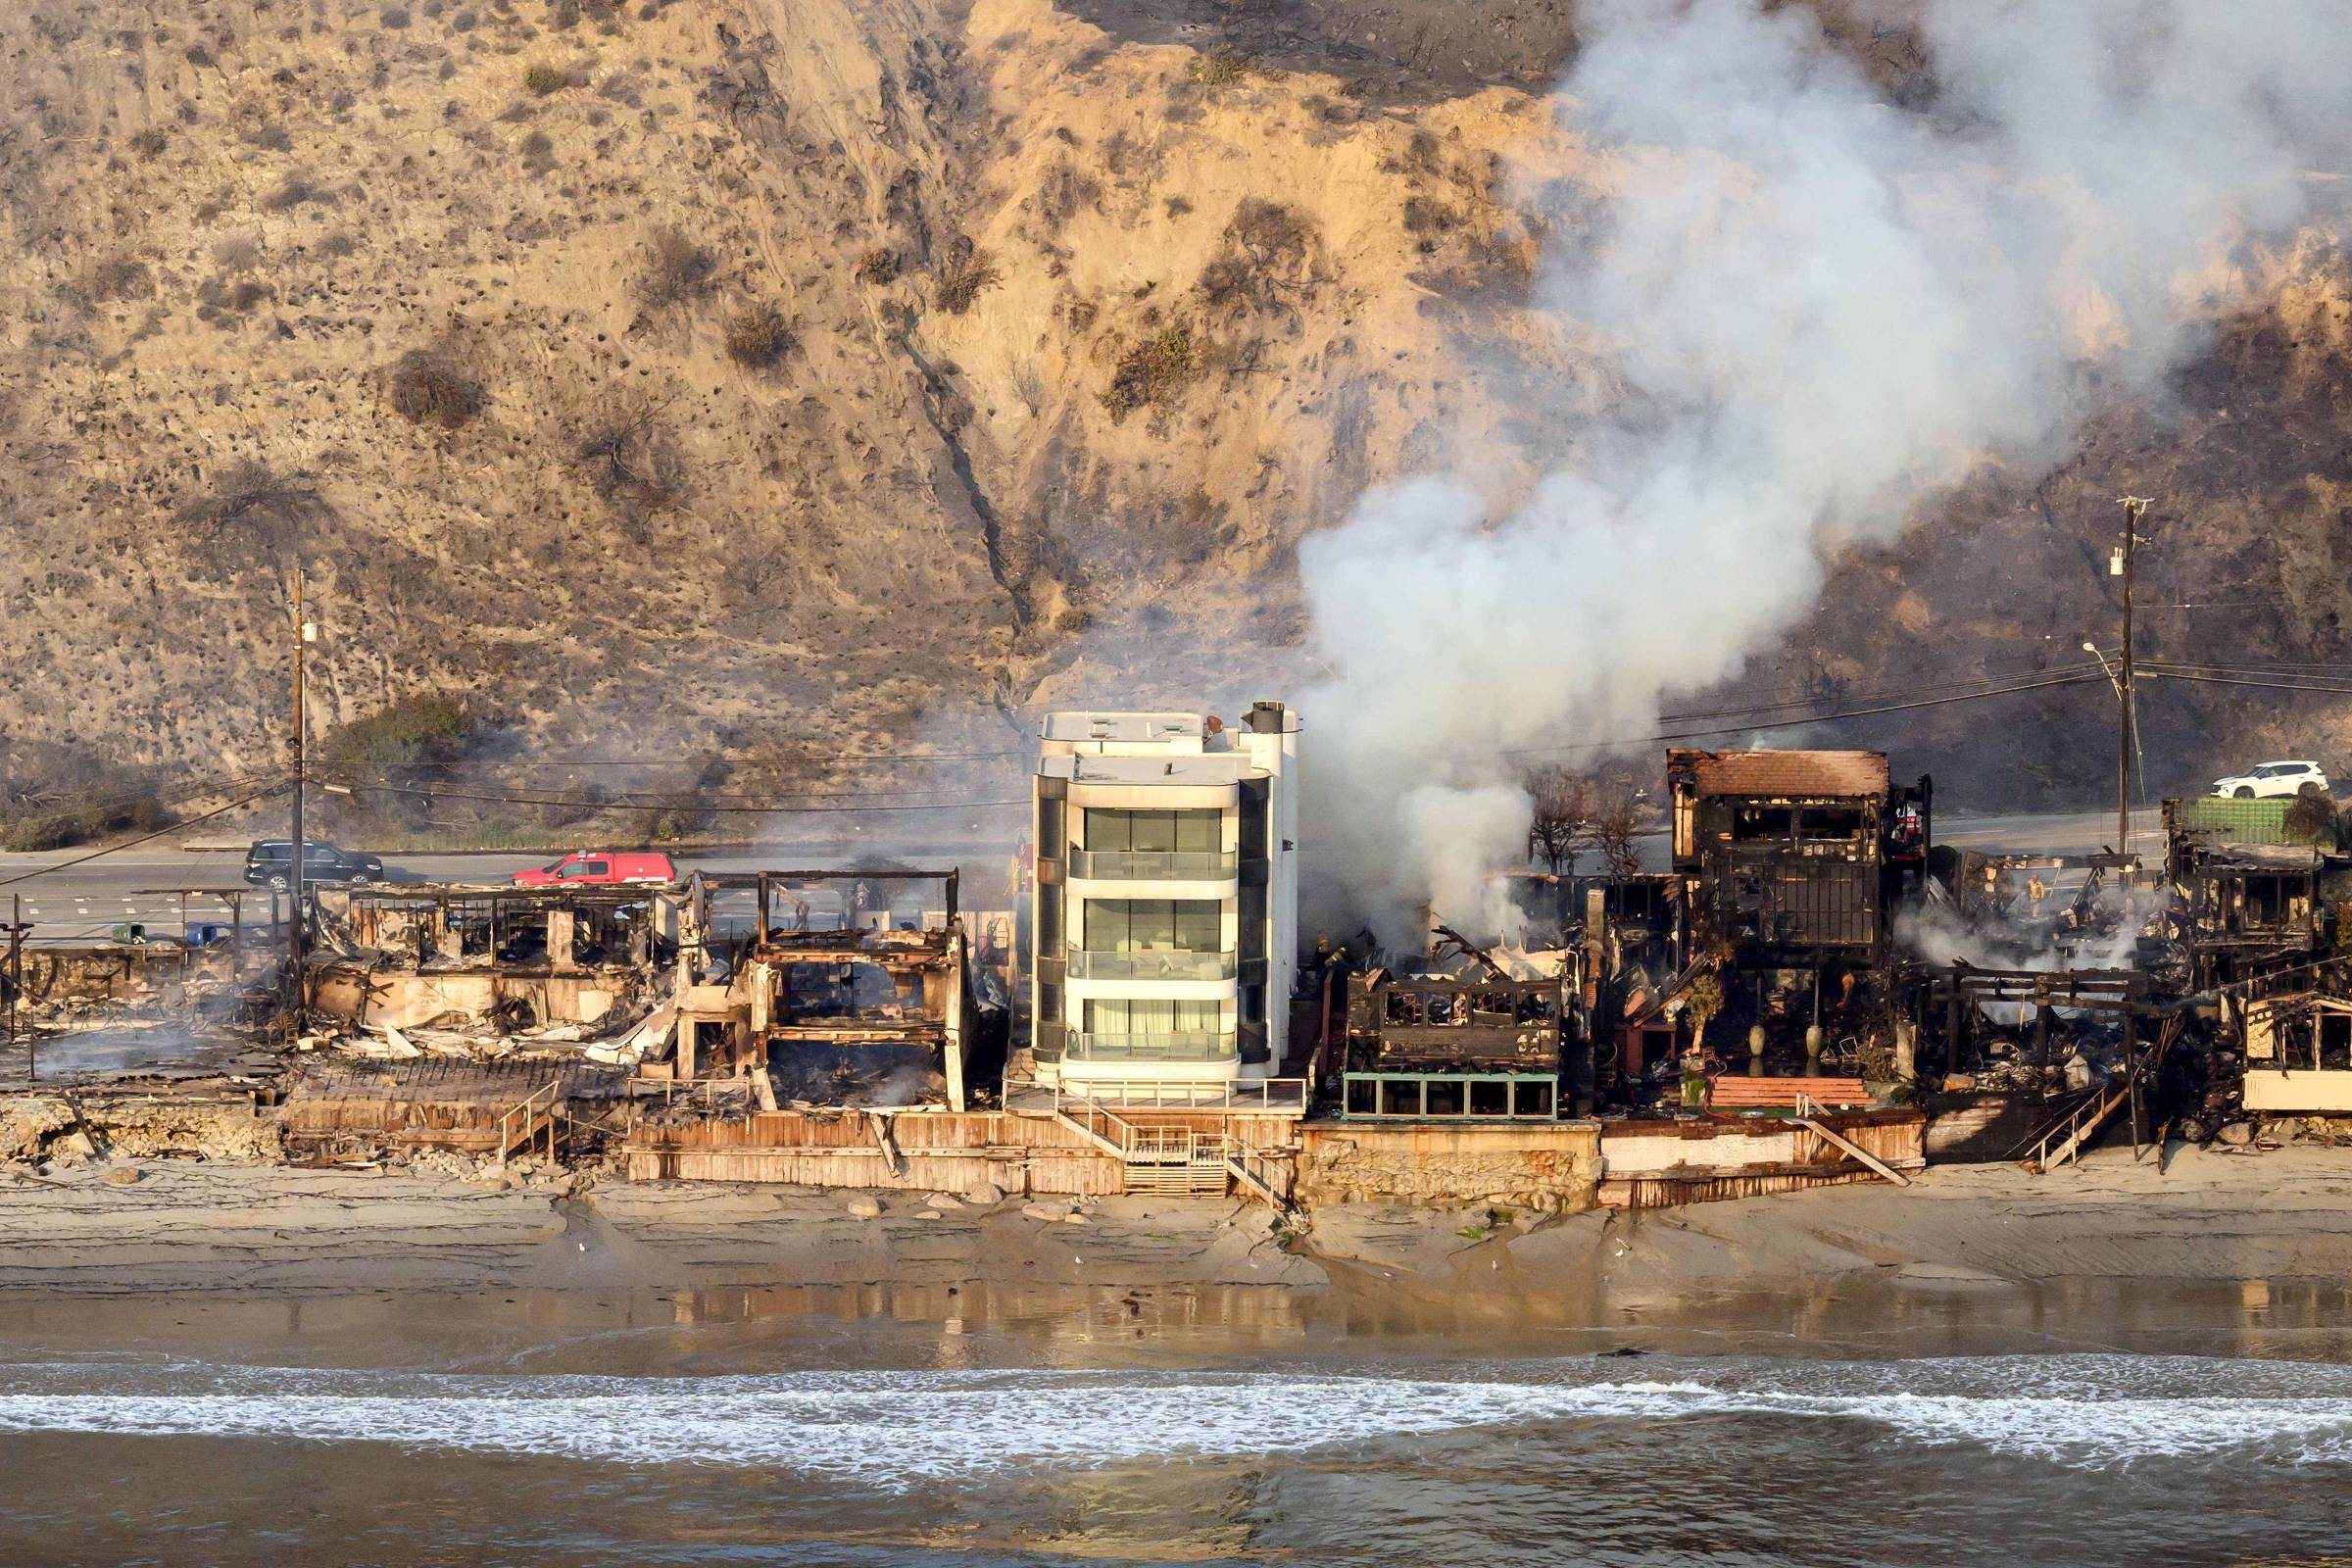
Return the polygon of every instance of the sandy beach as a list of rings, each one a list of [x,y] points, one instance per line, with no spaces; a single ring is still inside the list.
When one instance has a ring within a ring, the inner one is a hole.
[[[551,1290],[986,1282],[1069,1286],[1255,1286],[1474,1300],[1482,1306],[1599,1294],[1628,1301],[1694,1292],[1795,1292],[1863,1279],[1930,1289],[1991,1288],[2083,1277],[2208,1282],[2339,1278],[2352,1270],[2352,1152],[2291,1146],[2253,1156],[2176,1149],[2164,1163],[2106,1151],[2049,1177],[2003,1165],[1935,1167],[1905,1190],[1879,1183],[1662,1210],[1555,1216],[1368,1205],[1323,1206],[1294,1235],[1264,1207],[1193,1199],[1142,1198],[967,1204],[951,1198],[677,1184],[576,1183],[568,1177],[468,1180],[418,1171],[346,1171],[171,1160],[106,1162],[0,1184],[0,1292],[76,1297],[215,1293],[269,1296],[514,1287]]]

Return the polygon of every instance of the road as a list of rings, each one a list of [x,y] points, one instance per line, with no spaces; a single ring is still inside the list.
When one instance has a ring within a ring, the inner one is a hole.
[[[183,851],[162,840],[51,871],[87,851],[0,854],[0,918],[6,918],[9,896],[22,896],[24,918],[39,926],[36,942],[104,941],[116,924],[137,922],[164,933],[178,925],[180,900],[151,890],[242,887],[242,854],[225,851]],[[2099,851],[2112,843],[2114,822],[2110,810],[1938,816],[1936,842],[1971,850],[2076,854]],[[959,865],[965,874],[967,906],[1002,906],[1012,841],[976,838],[895,847],[891,858],[898,863],[926,868]],[[387,855],[387,868],[401,881],[500,883],[517,869],[546,863],[555,857],[542,853]],[[740,871],[840,866],[845,858],[793,844],[674,855],[682,870]],[[2134,815],[2133,848],[2150,860],[2162,853],[2160,818],[2153,810]],[[186,908],[190,919],[220,918],[224,910],[214,901],[191,898]],[[1644,862],[1662,870],[1666,861],[1663,836],[1644,843]],[[268,919],[268,891],[255,889],[247,919]]]

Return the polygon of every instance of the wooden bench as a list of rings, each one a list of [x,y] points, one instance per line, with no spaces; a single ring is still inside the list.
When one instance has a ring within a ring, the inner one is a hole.
[[[1857,1077],[1753,1077],[1725,1073],[1710,1077],[1710,1109],[1723,1110],[1777,1108],[1793,1110],[1800,1095],[1819,1106],[1866,1106],[1875,1101]]]

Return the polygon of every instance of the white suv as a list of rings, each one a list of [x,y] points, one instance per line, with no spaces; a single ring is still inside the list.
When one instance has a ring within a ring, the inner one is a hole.
[[[2262,763],[2245,774],[2216,780],[2211,789],[2211,795],[2243,799],[2296,796],[2305,784],[2316,785],[2323,794],[2329,791],[2329,781],[2318,763],[2310,760],[2281,760]]]

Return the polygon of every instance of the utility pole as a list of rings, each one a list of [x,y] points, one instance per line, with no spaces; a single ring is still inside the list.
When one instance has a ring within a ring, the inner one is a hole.
[[[12,895],[12,915],[9,927],[9,951],[10,990],[8,1015],[8,1039],[12,1049],[19,1040],[21,1011],[24,1000],[22,956],[24,940],[29,928],[23,921],[22,895]],[[27,1082],[37,1077],[35,1055],[37,1045],[27,1038]]]
[[[2117,774],[2118,855],[2130,856],[2130,775],[2134,748],[2133,657],[2133,576],[2136,528],[2149,504],[2149,500],[2127,495],[2119,499],[2126,514],[2122,542],[2111,557],[2111,574],[2121,578],[2122,613],[2120,657]]]
[[[291,585],[293,633],[292,660],[291,834],[289,881],[290,903],[287,937],[288,976],[288,1013],[292,1032],[298,1037],[303,1027],[304,994],[304,880],[306,853],[304,818],[307,730],[305,696],[305,645],[313,631],[305,618],[303,568],[298,559],[291,567]]]

